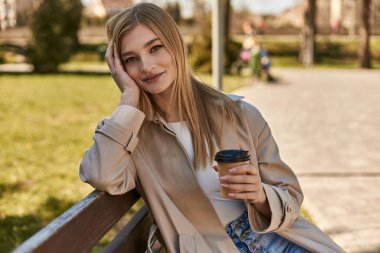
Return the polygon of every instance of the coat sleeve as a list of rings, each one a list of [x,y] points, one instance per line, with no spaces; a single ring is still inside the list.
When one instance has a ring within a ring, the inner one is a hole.
[[[303,194],[297,179],[293,172],[282,160],[280,156],[278,147],[271,133],[269,126],[258,110],[253,106],[245,102],[242,102],[244,113],[251,135],[254,147],[255,147],[258,167],[264,190],[268,200],[271,212],[271,218],[269,221],[255,209],[253,204],[247,203],[250,224],[255,232],[262,233],[280,231],[284,230],[290,227],[295,220],[300,216],[300,207],[303,200]]]
[[[84,155],[83,159],[80,164],[79,175],[82,181],[88,183],[97,189],[105,191],[113,195],[117,195],[122,194],[134,188],[136,179],[136,170],[131,158],[131,154],[138,142],[137,135],[145,116],[141,111],[131,106],[125,105],[120,105],[109,119],[102,120],[98,125],[95,132],[94,143]]]

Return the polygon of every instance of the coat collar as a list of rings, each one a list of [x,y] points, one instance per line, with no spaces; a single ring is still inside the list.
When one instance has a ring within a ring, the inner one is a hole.
[[[242,96],[230,93],[224,93],[223,91],[223,94],[230,98],[230,99],[234,101],[238,101],[244,98],[244,96]]]

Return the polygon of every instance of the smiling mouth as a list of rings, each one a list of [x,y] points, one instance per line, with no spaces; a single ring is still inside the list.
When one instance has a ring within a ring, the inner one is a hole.
[[[163,71],[162,73],[160,73],[156,75],[150,76],[146,78],[143,79],[144,82],[148,82],[148,83],[157,81],[164,73]]]

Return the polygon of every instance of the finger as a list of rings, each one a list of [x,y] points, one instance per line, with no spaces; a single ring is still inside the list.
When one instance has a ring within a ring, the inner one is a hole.
[[[260,185],[258,184],[226,184],[222,183],[221,186],[226,189],[227,189],[231,192],[241,193],[242,192],[256,192],[260,190]]]
[[[220,177],[221,184],[222,183],[233,184],[256,184],[260,182],[261,182],[260,178],[255,175],[227,175]]]
[[[113,40],[111,39],[107,47],[106,53],[105,55],[106,61],[108,66],[111,71],[111,73],[114,68],[113,49],[114,51],[113,46]]]
[[[250,164],[245,164],[243,165],[242,165],[230,168],[229,171],[230,174],[242,174],[257,175],[258,173],[258,169],[254,166]]]
[[[122,71],[120,70],[124,71],[124,69],[119,56],[119,52],[118,54],[117,49],[114,43],[113,47],[113,51],[114,59],[115,68],[119,71],[119,70]]]
[[[230,197],[236,199],[245,199],[250,200],[251,203],[253,203],[257,200],[259,199],[259,193],[257,192],[242,192],[238,193],[232,192],[227,195]]]
[[[114,68],[111,72],[114,79],[117,80],[116,83],[121,92],[124,92],[125,88],[123,84],[121,83],[126,83],[125,77],[126,77],[124,69],[121,63],[117,49],[115,44],[114,42],[112,46],[113,50],[113,64]]]

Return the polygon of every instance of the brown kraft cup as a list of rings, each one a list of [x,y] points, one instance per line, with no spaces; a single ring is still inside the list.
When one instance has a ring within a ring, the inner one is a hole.
[[[245,164],[248,164],[250,160],[250,156],[249,151],[239,150],[222,150],[218,152],[217,152],[215,156],[215,160],[217,163],[219,178],[225,175],[231,174],[229,172],[230,168]],[[220,193],[222,197],[227,198],[231,198],[228,196],[229,190],[220,186]]]

